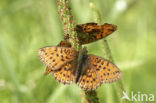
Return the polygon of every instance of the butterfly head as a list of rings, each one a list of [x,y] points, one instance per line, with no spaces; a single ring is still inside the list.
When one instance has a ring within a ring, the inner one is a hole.
[[[87,47],[85,47],[81,50],[80,51],[79,53],[82,54],[87,54],[88,50],[87,52]]]
[[[78,33],[82,32],[83,28],[83,26],[81,25],[76,25],[76,27],[74,28],[76,32],[80,32]]]
[[[88,52],[86,47],[85,47],[79,51],[78,62],[81,62],[85,61],[87,57],[87,52]],[[79,63],[81,64],[83,63]]]

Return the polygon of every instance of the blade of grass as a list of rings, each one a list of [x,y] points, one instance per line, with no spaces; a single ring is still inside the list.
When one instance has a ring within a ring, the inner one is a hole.
[[[103,48],[104,58],[112,62],[113,62],[113,57],[112,59],[111,51],[109,47],[108,43],[106,39],[104,39],[103,42]],[[115,86],[121,101],[121,102],[125,103],[127,101],[122,101],[121,99],[123,95],[122,93],[123,93],[124,90],[125,92],[124,87],[121,80],[119,80],[116,84]],[[91,1],[90,6],[93,11],[95,16],[94,17],[96,18],[94,18],[96,22],[101,23],[100,14],[97,9]]]

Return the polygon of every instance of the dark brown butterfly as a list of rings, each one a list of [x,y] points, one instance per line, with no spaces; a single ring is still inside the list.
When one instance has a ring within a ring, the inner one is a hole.
[[[115,31],[116,31],[117,27],[116,25],[105,23],[101,25],[97,25],[97,23],[88,23],[84,24],[80,24],[75,27],[75,29],[78,34],[78,38],[80,42],[80,44],[85,44],[96,41],[103,38],[107,36]]]

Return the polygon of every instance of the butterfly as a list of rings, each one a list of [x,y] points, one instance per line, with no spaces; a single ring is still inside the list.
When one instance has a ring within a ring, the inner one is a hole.
[[[82,24],[76,25],[75,30],[78,34],[77,36],[78,36],[79,41],[81,45],[84,44],[85,44],[96,41],[103,38],[107,36],[115,31],[116,31],[117,27],[116,25],[105,23],[101,25],[99,25],[96,23],[85,23],[87,24]]]
[[[88,56],[87,51],[87,49],[85,48],[78,52],[74,48],[70,47],[52,46],[48,47],[46,47],[39,49],[38,54],[39,56],[41,61],[45,64],[47,68],[46,69],[47,74],[51,72],[53,77],[60,83],[65,84],[70,84],[74,82],[81,88],[84,90],[89,91],[97,89],[102,83],[109,83],[114,82],[120,79],[121,77],[121,73],[117,66],[116,66],[111,62],[95,55],[89,54]]]

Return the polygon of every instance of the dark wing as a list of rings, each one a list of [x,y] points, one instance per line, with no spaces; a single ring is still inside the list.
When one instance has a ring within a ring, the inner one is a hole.
[[[85,44],[96,41],[105,37],[114,32],[117,28],[117,26],[115,25],[106,23],[102,25],[97,25],[97,23],[89,23],[85,24],[77,25],[75,29],[78,34],[78,36],[80,44]]]

